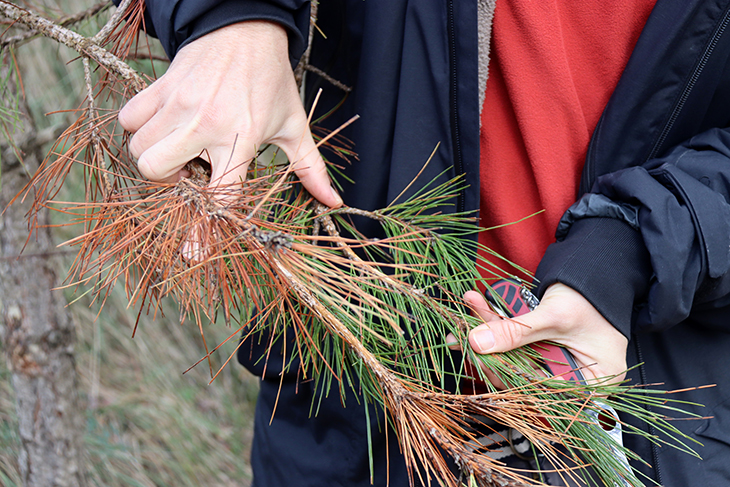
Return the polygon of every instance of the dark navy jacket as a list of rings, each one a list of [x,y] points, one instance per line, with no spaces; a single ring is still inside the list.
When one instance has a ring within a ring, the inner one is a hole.
[[[677,427],[705,446],[696,447],[704,461],[625,435],[625,442],[654,467],[636,466],[664,486],[730,486],[730,165],[730,0],[658,0],[624,73],[593,135],[576,204],[568,210],[539,268],[540,291],[558,280],[578,290],[615,326],[630,339],[628,365],[644,364],[629,373],[635,383],[663,383],[668,390],[716,383],[716,388],[684,393],[677,397],[706,405],[690,409],[711,419],[677,422]],[[477,210],[479,199],[479,106],[478,99],[476,2],[463,0],[376,1],[345,0],[321,2],[318,24],[328,37],[315,36],[311,63],[354,89],[324,124],[334,128],[357,112],[362,119],[344,132],[355,144],[360,160],[345,169],[355,184],[343,183],[345,203],[362,208],[384,207],[414,178],[437,143],[441,144],[421,181],[428,181],[450,168],[444,178],[463,173],[470,186],[461,194],[455,209]],[[351,392],[342,408],[337,392],[316,403],[319,415],[312,417],[312,398],[317,394],[308,383],[300,383],[295,395],[296,376],[285,373],[275,417],[269,424],[282,370],[271,359],[259,395],[252,459],[256,486],[353,486],[370,485],[364,407]],[[226,24],[247,19],[270,19],[286,25],[290,33],[290,52],[293,63],[305,47],[309,8],[304,0],[147,0],[149,18],[170,57],[185,43]],[[386,485],[385,436],[372,419],[375,467],[374,485]],[[308,92],[326,88],[318,109],[322,114],[340,102],[345,94],[315,76],[308,77]],[[391,485],[406,485],[405,473],[392,432],[389,436]],[[263,371],[255,345],[242,347],[239,359],[256,374]]]

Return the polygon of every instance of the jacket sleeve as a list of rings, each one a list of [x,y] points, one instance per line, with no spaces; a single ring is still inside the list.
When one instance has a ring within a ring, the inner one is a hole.
[[[289,56],[294,66],[305,49],[308,35],[310,10],[309,2],[304,0],[146,0],[146,20],[152,23],[152,29],[147,29],[149,33],[158,37],[171,60],[182,46],[198,38],[219,28],[235,23],[248,20],[267,20],[276,22],[286,27],[289,33]]]
[[[634,332],[661,330],[683,321],[692,312],[730,306],[730,143],[730,129],[712,129],[693,137],[662,157],[648,161],[644,166],[628,168],[599,177],[587,194],[568,210],[560,224],[557,235],[558,241],[549,248],[538,270],[541,293],[553,282],[562,282],[578,290],[615,326],[627,336]]]

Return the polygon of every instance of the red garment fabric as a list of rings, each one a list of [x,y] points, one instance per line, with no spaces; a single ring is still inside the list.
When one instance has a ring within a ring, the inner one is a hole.
[[[591,135],[611,94],[615,87],[656,0],[588,0],[502,0],[497,2],[494,19],[489,74],[481,119],[481,227],[490,227],[516,222],[538,211],[545,212],[520,222],[480,234],[480,242],[509,260],[534,273],[548,245],[553,242],[558,221],[567,208],[576,200],[581,173]]]

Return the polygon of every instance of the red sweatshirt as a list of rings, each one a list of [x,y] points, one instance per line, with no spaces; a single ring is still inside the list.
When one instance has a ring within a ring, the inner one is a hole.
[[[656,0],[606,0],[602,1],[532,0],[502,0],[497,2],[494,19],[488,82],[481,120],[481,226],[488,227],[512,223],[543,209],[540,215],[480,235],[480,242],[533,273],[548,245],[554,241],[554,233],[561,216],[576,199],[582,169],[591,135],[611,94],[614,89]]]

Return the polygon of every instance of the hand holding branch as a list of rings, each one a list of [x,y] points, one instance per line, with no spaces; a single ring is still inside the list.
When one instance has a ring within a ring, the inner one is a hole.
[[[475,352],[481,354],[503,352],[516,349],[528,344],[543,341],[555,342],[567,348],[574,356],[578,365],[584,367],[583,372],[587,379],[614,377],[617,382],[623,380],[627,366],[626,355],[628,340],[599,313],[581,294],[564,284],[556,283],[548,288],[540,304],[534,311],[512,319],[503,319],[492,311],[481,293],[474,291],[467,292],[464,297],[467,304],[484,320],[484,324],[473,329],[469,335],[469,344]]]
[[[141,173],[152,181],[173,182],[178,180],[186,163],[198,156],[209,159],[212,169],[211,185],[236,183],[244,179],[248,165],[262,145],[270,143],[278,146],[286,153],[303,185],[319,201],[331,207],[341,206],[342,200],[332,187],[323,161],[311,136],[306,115],[299,96],[288,56],[286,30],[277,24],[265,21],[247,21],[228,26],[206,35],[183,47],[172,62],[166,74],[130,101],[119,114],[120,125],[134,134],[129,149],[137,159]]]

